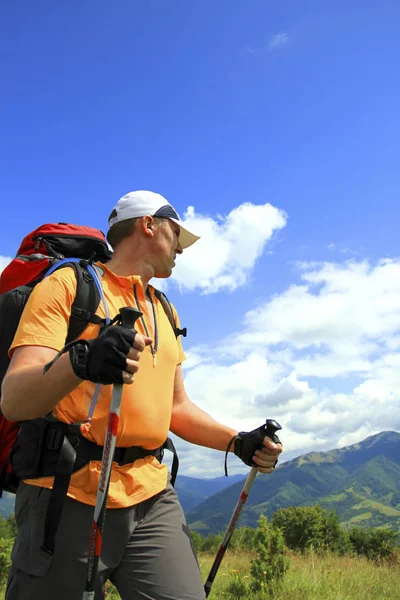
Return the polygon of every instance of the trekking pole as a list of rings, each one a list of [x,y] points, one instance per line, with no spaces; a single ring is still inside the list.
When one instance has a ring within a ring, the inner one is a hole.
[[[257,467],[252,467],[248,475],[229,523],[213,564],[210,571],[204,587],[206,598],[207,598],[210,592],[211,588],[231,538],[239,518],[240,514],[247,499],[257,474]],[[268,419],[265,426],[265,435],[272,439],[276,431],[280,430],[282,428],[276,420]]]
[[[114,384],[110,408],[109,417],[103,450],[100,475],[90,539],[88,554],[88,560],[85,587],[82,600],[94,600],[95,596],[95,583],[101,551],[103,530],[105,522],[106,508],[111,471],[116,442],[122,396],[123,384]],[[134,330],[134,323],[143,313],[133,308],[126,307],[120,309],[121,323],[122,327],[130,330]]]

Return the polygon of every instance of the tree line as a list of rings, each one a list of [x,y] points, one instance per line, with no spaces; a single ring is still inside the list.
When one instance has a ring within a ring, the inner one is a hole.
[[[303,507],[291,507],[279,509],[273,514],[269,524],[270,531],[279,530],[282,535],[283,541],[287,549],[303,552],[308,549],[312,549],[316,552],[330,552],[340,554],[350,554],[364,556],[374,561],[389,558],[396,549],[399,542],[398,533],[388,529],[380,528],[363,528],[356,526],[345,529],[341,524],[337,512],[324,510],[320,505]],[[250,551],[255,549],[257,529],[247,527],[241,527],[234,532],[230,545],[234,548]],[[223,534],[215,534],[204,536],[192,530],[192,539],[197,552],[216,552],[222,540]]]

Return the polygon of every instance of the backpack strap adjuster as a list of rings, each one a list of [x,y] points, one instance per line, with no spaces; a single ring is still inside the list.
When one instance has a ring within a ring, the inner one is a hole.
[[[162,448],[159,448],[151,450],[146,449],[136,446],[131,447],[122,447],[116,448],[114,456],[114,461],[118,462],[120,466],[128,464],[132,464],[134,461],[151,455],[156,457],[161,463],[162,459]]]
[[[46,446],[46,450],[53,451],[61,450],[60,449],[64,441],[64,437],[66,434],[65,428],[59,428],[51,427],[47,433]],[[68,440],[71,445],[74,449],[78,447],[80,443],[80,436],[76,433],[70,433],[68,430]]]
[[[46,443],[46,448],[51,451],[59,450],[62,444],[64,436],[64,432],[59,429],[53,428],[52,428],[48,431]]]

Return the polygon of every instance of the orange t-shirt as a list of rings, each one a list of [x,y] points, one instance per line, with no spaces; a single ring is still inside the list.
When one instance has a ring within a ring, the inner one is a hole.
[[[161,446],[168,435],[172,410],[174,382],[176,367],[186,358],[180,340],[176,338],[167,316],[153,289],[150,285],[149,290],[153,301],[158,330],[158,348],[155,361],[149,346],[143,351],[134,383],[123,387],[121,410],[116,445],[120,447],[140,446],[151,449]],[[18,347],[31,345],[48,347],[58,351],[65,346],[71,309],[76,293],[76,277],[72,268],[66,267],[58,270],[38,284],[31,294],[20,321],[10,352]],[[116,508],[131,506],[151,497],[164,489],[167,482],[167,467],[150,455],[131,464],[121,466],[114,462],[112,470],[107,507]],[[111,319],[125,306],[135,307],[141,309],[150,337],[154,340],[154,334],[148,317],[144,290],[140,277],[136,276],[123,277],[117,276],[104,265],[100,265],[104,272],[102,284]],[[56,418],[67,423],[86,421],[96,384],[86,380],[58,403],[52,413]],[[95,505],[101,462],[92,461],[72,475],[68,492],[68,496],[86,504]],[[81,433],[90,440],[100,445],[104,443],[113,386],[102,384],[90,426],[86,424],[81,426]],[[95,337],[99,330],[99,325],[89,324],[80,337],[86,340]],[[52,488],[53,477],[25,480],[30,484]],[[106,313],[101,301],[96,314],[104,319]],[[145,334],[143,324],[139,318],[135,325],[136,330]],[[174,309],[178,327],[179,322]]]

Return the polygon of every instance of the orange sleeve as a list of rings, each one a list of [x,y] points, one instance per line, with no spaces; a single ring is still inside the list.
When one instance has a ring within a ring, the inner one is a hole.
[[[12,344],[9,350],[10,357],[16,347],[32,345],[48,347],[58,351],[64,347],[69,325],[71,307],[76,295],[77,284],[74,270],[69,266],[56,271],[36,285],[29,298],[22,315]]]
[[[178,336],[177,340],[178,352],[178,360],[177,364],[180,364],[185,361],[187,357],[183,349],[182,342],[181,343],[182,336]],[[171,304],[175,322],[178,328],[180,328],[180,320],[177,312],[174,306]]]

